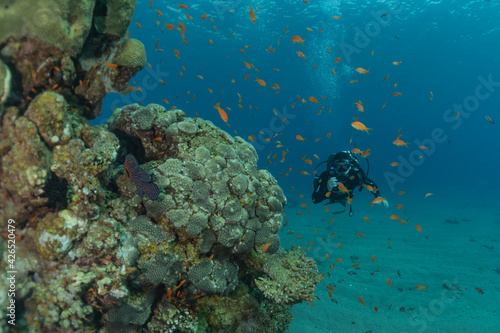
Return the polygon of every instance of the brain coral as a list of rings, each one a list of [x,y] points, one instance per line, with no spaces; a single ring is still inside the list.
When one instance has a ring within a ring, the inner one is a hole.
[[[121,51],[115,61],[116,64],[120,66],[133,67],[141,67],[141,68],[145,65],[146,61],[146,54],[144,46],[139,40],[133,39],[128,39],[125,43]]]

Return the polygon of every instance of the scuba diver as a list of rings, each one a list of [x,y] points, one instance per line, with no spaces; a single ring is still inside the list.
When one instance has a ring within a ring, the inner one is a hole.
[[[346,202],[350,204],[349,216],[353,216],[352,206],[351,205],[354,189],[359,186],[359,192],[365,187],[376,197],[371,203],[382,203],[387,209],[389,206],[388,201],[380,196],[380,193],[377,184],[367,177],[369,169],[369,163],[366,174],[361,167],[357,159],[351,151],[342,151],[335,154],[331,154],[327,161],[322,162],[316,166],[316,168],[323,163],[327,162],[327,169],[315,178],[313,182],[314,186],[312,196],[312,201],[316,204],[328,198],[330,204],[335,203],[341,203],[344,207],[343,211],[333,212],[336,214],[345,212]]]

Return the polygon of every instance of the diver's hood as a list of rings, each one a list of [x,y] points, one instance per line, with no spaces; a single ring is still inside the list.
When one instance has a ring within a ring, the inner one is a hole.
[[[350,163],[354,165],[358,164],[357,158],[349,151],[342,151],[330,156],[327,161],[327,170],[331,170],[331,169],[335,163],[342,162],[344,161]]]

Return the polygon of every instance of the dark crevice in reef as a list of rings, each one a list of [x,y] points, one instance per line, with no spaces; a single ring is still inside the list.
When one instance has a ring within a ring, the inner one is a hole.
[[[51,172],[48,177],[46,183],[44,187],[44,193],[40,196],[48,198],[48,201],[46,205],[49,209],[62,210],[67,208],[67,200],[68,184],[66,179],[58,177],[58,176]]]

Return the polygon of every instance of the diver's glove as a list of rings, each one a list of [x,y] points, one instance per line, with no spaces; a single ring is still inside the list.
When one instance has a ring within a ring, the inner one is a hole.
[[[383,204],[385,208],[389,208],[389,204],[387,200],[386,199],[382,201],[382,205]]]
[[[331,192],[333,189],[334,188],[338,186],[338,181],[336,177],[331,177],[327,182],[327,188],[328,192]]]

